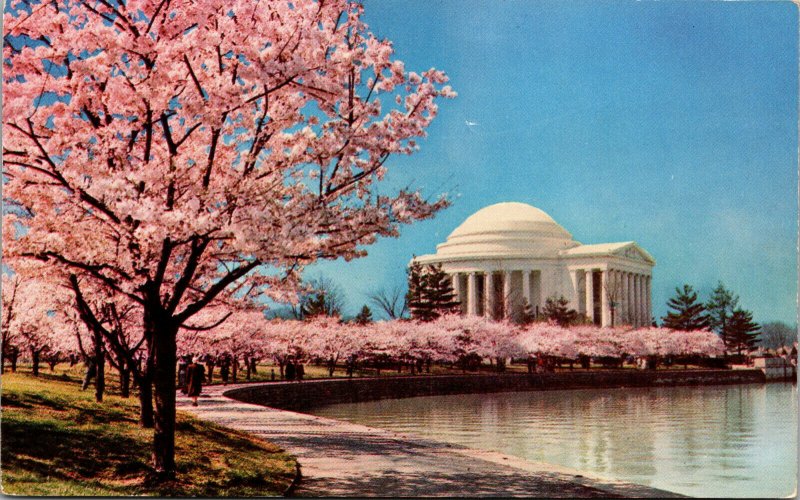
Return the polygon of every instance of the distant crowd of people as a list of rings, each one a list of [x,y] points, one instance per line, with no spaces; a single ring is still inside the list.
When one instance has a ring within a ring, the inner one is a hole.
[[[232,372],[238,369],[238,360],[228,354],[218,356],[204,355],[200,356],[184,355],[178,359],[177,381],[178,389],[193,400],[193,406],[198,406],[197,400],[202,392],[203,383],[213,383],[213,367],[219,367],[219,374],[223,384],[227,386]],[[305,373],[304,365],[299,360],[289,359],[285,365],[283,377],[288,381],[296,381],[300,382],[304,379]],[[255,371],[255,360],[247,360],[248,372]],[[271,381],[276,379],[275,370],[271,369]],[[87,371],[91,369],[91,364]]]

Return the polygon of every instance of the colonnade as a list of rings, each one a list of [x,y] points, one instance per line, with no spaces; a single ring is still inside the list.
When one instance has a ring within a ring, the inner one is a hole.
[[[510,318],[522,312],[523,304],[529,304],[532,312],[540,312],[547,297],[562,295],[570,301],[570,306],[594,323],[604,326],[625,324],[635,326],[644,326],[650,323],[652,316],[651,291],[651,278],[649,274],[612,269],[584,268],[569,268],[570,286],[559,286],[560,276],[558,270],[530,270],[476,271],[452,274],[454,292],[462,306],[462,314],[484,316],[496,319]]]
[[[588,269],[570,269],[570,275],[574,293],[573,298],[573,307],[596,323],[606,326],[626,324],[637,327],[649,325],[652,318],[651,289],[651,276],[645,273],[611,269]]]

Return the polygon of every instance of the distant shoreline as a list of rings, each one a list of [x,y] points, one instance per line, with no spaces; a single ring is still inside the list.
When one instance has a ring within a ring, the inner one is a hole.
[[[602,388],[745,384],[766,382],[765,374],[759,369],[725,370],[712,370],[690,369],[686,370],[581,370],[552,373],[515,373],[439,375],[314,379],[301,382],[261,382],[240,385],[224,392],[225,396],[247,403],[288,410],[303,411],[326,405],[436,395]]]

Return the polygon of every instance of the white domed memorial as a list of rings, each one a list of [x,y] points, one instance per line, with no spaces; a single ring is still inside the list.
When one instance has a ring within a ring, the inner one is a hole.
[[[535,313],[541,311],[547,298],[563,296],[570,301],[569,306],[596,324],[606,326],[625,324],[635,326],[649,325],[652,317],[651,280],[655,259],[633,241],[584,245],[573,239],[571,234],[543,211],[526,203],[506,202],[485,207],[469,217],[448,236],[445,242],[438,245],[435,254],[416,257],[415,261],[423,265],[440,264],[445,272],[452,276],[454,289],[461,304],[463,314],[487,316],[498,319],[520,315],[526,302]]]

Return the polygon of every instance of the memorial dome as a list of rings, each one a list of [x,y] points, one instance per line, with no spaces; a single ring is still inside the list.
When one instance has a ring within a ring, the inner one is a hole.
[[[442,257],[476,256],[491,257],[555,257],[559,251],[580,245],[572,239],[572,235],[544,211],[528,204],[516,202],[505,202],[488,206],[478,211],[469,217],[450,234],[445,242],[437,246],[437,256]]]

